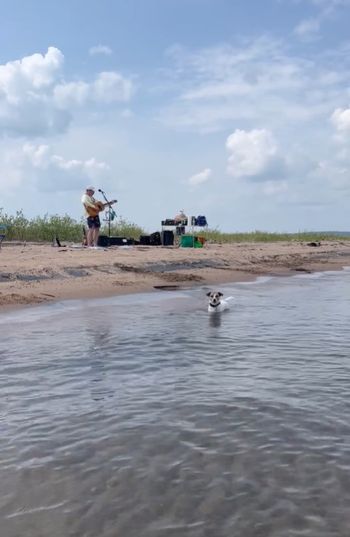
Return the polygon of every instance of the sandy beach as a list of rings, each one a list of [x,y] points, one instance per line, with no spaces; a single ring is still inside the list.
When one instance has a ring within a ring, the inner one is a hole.
[[[290,242],[218,244],[206,244],[203,249],[191,248],[134,246],[128,247],[112,247],[104,249],[88,249],[73,245],[56,247],[46,244],[25,244],[5,243],[0,252],[0,308],[4,308],[65,299],[90,298],[162,289],[181,288],[207,284],[219,287],[221,283],[252,280],[261,275],[291,275],[301,272],[310,272],[328,270],[338,270],[350,265],[350,242],[340,240],[322,243],[318,246],[312,246],[312,243]]]

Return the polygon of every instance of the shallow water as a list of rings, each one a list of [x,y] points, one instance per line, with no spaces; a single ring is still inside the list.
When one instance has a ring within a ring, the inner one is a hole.
[[[1,337],[0,348],[0,497],[1,537],[113,537],[196,536],[224,537],[346,536],[350,535],[350,343],[348,333],[350,321],[350,271],[274,279],[263,279],[253,284],[237,284],[221,288],[236,298],[229,311],[213,317],[206,312],[206,289],[138,295],[97,301],[71,302],[33,308],[0,316]]]

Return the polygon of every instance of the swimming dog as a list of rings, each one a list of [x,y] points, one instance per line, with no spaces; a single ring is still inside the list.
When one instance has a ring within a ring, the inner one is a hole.
[[[209,298],[208,308],[208,312],[212,313],[217,312],[221,312],[229,308],[229,306],[228,302],[234,298],[229,296],[226,300],[221,297],[223,297],[223,293],[219,292],[208,292],[207,295]]]

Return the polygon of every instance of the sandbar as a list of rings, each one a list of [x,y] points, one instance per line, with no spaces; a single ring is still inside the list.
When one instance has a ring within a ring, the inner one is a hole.
[[[285,242],[255,242],[220,244],[206,243],[203,248],[164,247],[160,246],[127,246],[91,249],[72,244],[55,247],[49,244],[5,242],[0,251],[0,310],[9,308],[67,299],[97,298],[121,294],[186,288],[203,285],[220,288],[220,284],[252,280],[261,275],[287,276],[299,273],[341,269],[350,265],[350,241],[335,240],[316,243],[291,241]]]

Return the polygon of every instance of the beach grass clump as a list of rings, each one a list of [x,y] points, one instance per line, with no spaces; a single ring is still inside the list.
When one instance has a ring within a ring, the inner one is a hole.
[[[266,232],[258,230],[244,233],[240,232],[230,233],[222,232],[216,229],[213,230],[209,229],[197,234],[203,236],[208,242],[221,244],[226,243],[261,242],[279,242],[284,241],[307,242],[318,242],[328,240],[350,239],[350,235],[344,235],[334,232],[308,232],[288,233]]]
[[[85,219],[78,221],[67,215],[62,216],[58,215],[50,215],[38,216],[31,219],[25,217],[22,211],[17,211],[15,215],[9,215],[0,208],[0,223],[7,225],[6,240],[40,242],[52,242],[57,238],[61,241],[82,242],[84,233]],[[112,236],[120,236],[130,238],[138,239],[141,234],[144,234],[144,230],[140,227],[121,217],[114,222],[112,222],[110,231]],[[109,234],[108,225],[102,221],[101,234]]]
[[[72,241],[81,240],[82,234],[82,224],[73,219],[68,215],[61,216],[57,215],[48,215],[40,216],[30,219],[24,216],[23,211],[17,211],[15,215],[9,215],[0,210],[0,223],[7,225],[6,239],[10,240],[44,242],[52,241],[56,236],[63,240],[68,240]]]
[[[110,235],[113,236],[129,238],[133,239],[138,240],[140,236],[146,234],[143,228],[135,224],[128,221],[122,217],[118,217],[118,219],[111,222],[110,229]],[[109,228],[108,223],[102,226],[101,230],[101,234],[109,235]]]

